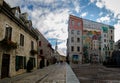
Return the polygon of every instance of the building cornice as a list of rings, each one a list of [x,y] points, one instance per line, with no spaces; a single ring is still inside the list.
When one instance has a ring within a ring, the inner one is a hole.
[[[37,40],[38,39],[37,35],[33,32],[34,30],[34,28],[32,28],[26,27],[28,26],[24,24],[20,18],[15,17],[14,13],[12,12],[10,7],[9,6],[6,2],[5,3],[4,1],[2,6],[0,6],[0,14],[2,12],[4,14],[14,22],[19,26],[21,27],[19,28],[21,28],[27,33]]]

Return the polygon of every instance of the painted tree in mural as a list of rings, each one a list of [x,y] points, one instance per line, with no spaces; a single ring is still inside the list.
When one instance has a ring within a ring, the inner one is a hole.
[[[94,50],[100,50],[100,44],[97,45],[95,44],[95,40],[97,43],[100,43],[101,40],[101,32],[100,31],[89,31],[89,30],[85,30],[83,31],[83,54],[84,54],[84,62],[89,62],[90,60],[89,60],[89,56],[94,54],[92,54],[94,52]],[[96,45],[96,46],[95,45]]]
[[[88,56],[88,47],[86,46],[84,46],[83,49],[84,61],[86,63],[89,61]]]

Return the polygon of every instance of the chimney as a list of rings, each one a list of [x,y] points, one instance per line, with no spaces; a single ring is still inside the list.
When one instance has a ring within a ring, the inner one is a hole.
[[[28,14],[27,13],[23,13],[21,14],[20,15],[20,19],[25,23],[28,19]]]
[[[26,20],[28,20],[28,13],[22,13],[22,17]]]
[[[28,26],[30,30],[32,27],[32,21],[31,20],[27,20],[26,22],[27,28]]]
[[[4,5],[3,4],[3,1],[5,0],[0,0],[0,6]]]

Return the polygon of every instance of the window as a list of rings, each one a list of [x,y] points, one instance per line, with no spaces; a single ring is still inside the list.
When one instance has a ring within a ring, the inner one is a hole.
[[[72,26],[74,26],[74,21],[72,19]]]
[[[39,41],[39,46],[41,46],[41,41]]]
[[[113,38],[113,36],[111,36],[111,41]]]
[[[77,49],[78,53],[80,51],[80,47],[78,45]]]
[[[80,26],[80,22],[78,22],[78,26]]]
[[[71,37],[71,42],[74,42],[74,37]]]
[[[71,30],[71,34],[74,34],[74,30]]]
[[[71,51],[74,51],[74,46],[71,46]]]
[[[40,54],[43,54],[43,50],[40,50]]]
[[[22,34],[20,34],[20,46],[24,46],[24,35]]]
[[[104,34],[104,37],[106,37],[106,34]]]
[[[111,34],[113,32],[111,29]]]
[[[16,56],[16,71],[18,71],[20,69],[26,69],[26,57],[20,56]]]
[[[31,41],[31,50],[35,49],[34,48],[34,43],[35,42]]]
[[[77,35],[80,35],[80,31],[77,31]]]
[[[19,17],[19,12],[20,11],[16,10],[15,15],[18,19]]]
[[[6,27],[5,38],[5,39],[10,40],[11,40],[12,32],[12,28],[10,27]]]
[[[104,39],[104,42],[106,42],[106,39]]]
[[[80,42],[80,38],[77,38],[77,42]]]

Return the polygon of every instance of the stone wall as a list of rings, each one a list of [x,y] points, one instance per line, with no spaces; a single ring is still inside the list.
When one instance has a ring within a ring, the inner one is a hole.
[[[2,13],[0,13],[0,40],[2,40],[5,36],[5,30],[6,28],[4,27],[8,26],[12,27],[12,35],[11,39],[13,42],[17,42],[18,46],[18,48],[14,50],[13,50],[8,53],[3,50],[2,51],[0,54],[0,61],[2,61],[2,57],[3,53],[10,54],[10,63],[9,76],[11,77],[16,75],[19,74],[26,72],[26,71],[25,69],[21,69],[18,71],[15,70],[15,57],[16,55],[21,56],[26,56],[26,62],[28,61],[29,57],[34,57],[36,61],[35,60],[36,64],[36,67],[34,69],[38,68],[37,67],[37,55],[32,56],[30,55],[31,45],[31,41],[35,42],[34,43],[34,50],[38,51],[37,50],[37,40],[34,38],[29,34],[22,29],[22,27],[21,27],[14,22],[9,18]],[[24,36],[24,46],[20,46],[20,34],[23,34]],[[1,63],[0,65],[0,71],[1,69]],[[0,72],[1,74],[1,70]]]

